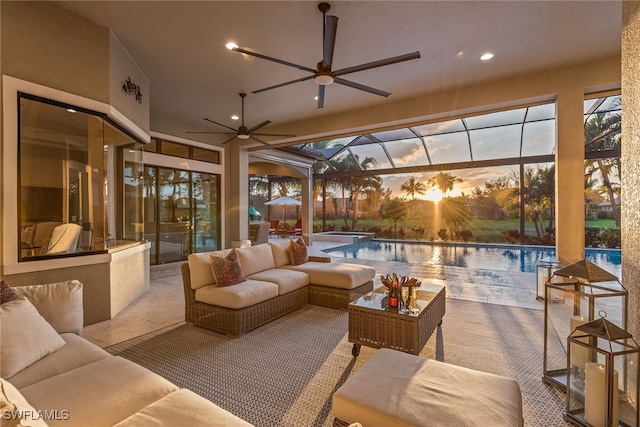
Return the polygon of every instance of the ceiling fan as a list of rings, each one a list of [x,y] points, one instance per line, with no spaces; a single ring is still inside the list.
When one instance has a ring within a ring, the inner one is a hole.
[[[340,77],[344,75],[401,62],[420,58],[419,51],[341,69],[333,71],[332,65],[338,21],[338,17],[331,15],[326,15],[330,8],[330,3],[323,2],[318,4],[318,8],[323,14],[323,58],[317,65],[315,69],[260,54],[242,49],[233,43],[228,43],[227,48],[234,51],[278,63],[312,73],[312,75],[253,91],[254,94],[304,81],[313,79],[318,86],[317,108],[324,108],[324,100],[325,86],[336,83],[385,97],[388,97],[391,93],[344,79]]]
[[[241,126],[237,129],[225,125],[206,118],[204,120],[226,128],[234,132],[206,131],[187,131],[186,133],[200,134],[204,133],[234,135],[221,144],[225,144],[236,138],[244,140],[251,139],[265,145],[271,145],[255,136],[267,136],[290,137],[294,137],[297,135],[287,134],[257,133],[255,131],[271,123],[271,121],[267,120],[251,128],[247,128],[244,123],[244,98],[247,96],[246,93],[239,93],[242,103]]]

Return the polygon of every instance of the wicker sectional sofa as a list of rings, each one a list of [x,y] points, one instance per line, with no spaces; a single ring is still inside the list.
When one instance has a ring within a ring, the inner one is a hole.
[[[188,260],[181,267],[185,296],[185,321],[232,336],[239,336],[272,320],[295,310],[309,303],[341,309],[346,309],[350,301],[372,290],[375,269],[368,266],[344,263],[331,263],[329,257],[309,257],[309,261],[299,265],[291,265],[287,250],[288,240],[280,242],[270,242],[246,248],[236,249],[242,268],[247,280],[233,286],[217,287],[211,268],[210,255],[225,257],[230,250],[190,254]]]

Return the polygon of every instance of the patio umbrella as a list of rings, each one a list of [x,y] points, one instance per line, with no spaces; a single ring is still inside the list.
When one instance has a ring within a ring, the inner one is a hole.
[[[286,226],[286,206],[289,205],[302,205],[302,202],[300,201],[287,196],[283,196],[272,200],[265,203],[265,205],[279,205],[284,206],[284,222]]]

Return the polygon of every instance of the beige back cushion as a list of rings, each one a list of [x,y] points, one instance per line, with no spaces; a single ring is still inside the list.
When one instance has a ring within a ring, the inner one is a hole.
[[[39,285],[16,287],[14,289],[18,295],[26,297],[32,303],[43,318],[59,333],[71,333],[80,334],[83,328],[83,284],[77,280],[70,280],[68,281]]]
[[[270,269],[275,268],[274,257],[271,248],[271,246],[267,243],[245,248],[237,249],[243,272],[247,276]]]
[[[220,251],[196,253],[193,253],[188,256],[188,260],[190,275],[191,286],[193,290],[209,285],[216,284],[216,281],[213,275],[211,267],[211,261],[210,259],[211,255],[224,258],[231,250],[220,250]]]
[[[290,264],[288,252],[289,239],[284,239],[283,241],[273,242],[269,243],[271,247],[276,268],[282,267],[282,266]]]

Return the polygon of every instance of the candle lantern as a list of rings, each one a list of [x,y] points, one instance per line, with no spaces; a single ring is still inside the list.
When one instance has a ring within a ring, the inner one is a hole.
[[[553,273],[561,267],[560,262],[554,257],[551,256],[542,258],[537,264],[536,269],[537,291],[536,298],[541,301],[545,300],[545,287],[547,282],[553,277]],[[560,294],[555,294],[552,296],[560,298]]]
[[[579,326],[567,337],[567,366],[568,378],[566,392],[566,407],[565,420],[577,425],[592,427],[638,427],[638,398],[639,384],[637,367],[639,362],[640,349],[630,333],[602,317]],[[588,359],[582,372],[578,370],[571,360],[577,354],[584,354]],[[603,311],[600,316],[607,315]]]
[[[566,390],[567,378],[567,338],[576,327],[595,320],[599,311],[608,312],[608,321],[625,330],[627,329],[627,305],[628,293],[615,276],[585,259],[556,270],[546,284],[544,316],[544,352],[543,381]],[[578,369],[580,375],[584,375],[585,364],[594,360],[582,349],[575,349],[569,362]]]

